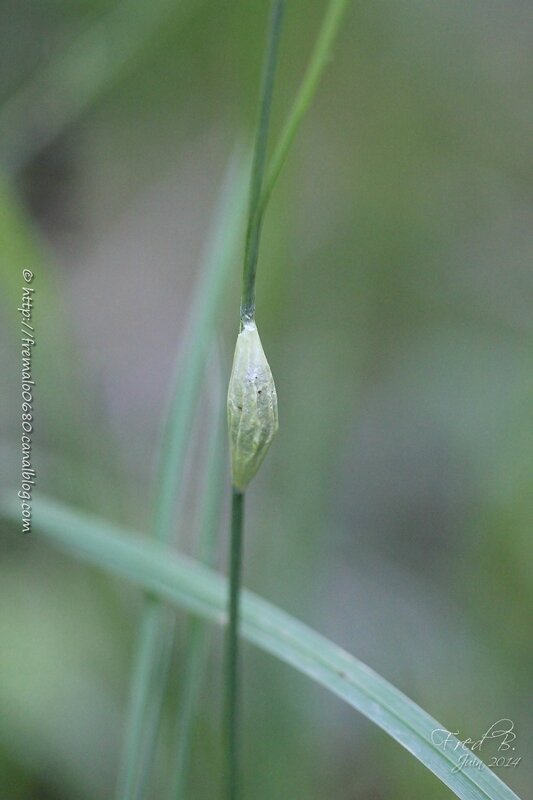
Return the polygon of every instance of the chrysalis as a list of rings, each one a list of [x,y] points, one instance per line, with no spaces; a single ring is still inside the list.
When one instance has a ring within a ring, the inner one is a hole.
[[[259,468],[278,428],[277,395],[271,371],[262,347],[258,332],[254,322],[246,322],[237,339],[231,376],[229,386],[227,403],[233,485],[240,491],[244,490]]]

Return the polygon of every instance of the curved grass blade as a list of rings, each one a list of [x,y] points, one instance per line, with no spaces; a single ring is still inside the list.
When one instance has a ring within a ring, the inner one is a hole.
[[[348,5],[349,0],[331,0],[323,20],[319,34],[303,79],[287,120],[283,128],[269,165],[259,204],[259,217],[263,215],[271,195],[299,126],[313,98],[324,70],[330,58],[332,46],[341,24],[344,13]]]
[[[241,633],[248,640],[319,683],[370,719],[404,747],[430,770],[462,800],[518,800],[517,795],[483,764],[480,768],[460,771],[460,756],[469,753],[452,735],[449,740],[450,749],[444,749],[433,742],[432,732],[443,727],[416,704],[374,671],[315,631],[251,592],[243,591]],[[80,559],[116,574],[192,613],[222,625],[227,623],[226,603],[227,582],[223,576],[147,537],[116,527],[99,518],[85,515],[43,498],[34,500],[34,530],[56,546]],[[16,501],[3,508],[5,513],[18,520],[20,510]]]

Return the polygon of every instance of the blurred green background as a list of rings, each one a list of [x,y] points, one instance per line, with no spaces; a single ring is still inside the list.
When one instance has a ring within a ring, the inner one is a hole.
[[[526,0],[418,1],[353,2],[324,79],[274,193],[265,224],[258,275],[258,322],[279,392],[280,432],[248,496],[245,583],[327,635],[383,674],[461,738],[477,738],[501,717],[514,721],[519,766],[499,773],[520,796],[533,784],[532,639],[533,590],[531,380],[532,7]],[[20,348],[17,311],[23,265],[35,272],[35,433],[33,457],[40,491],[138,529],[149,530],[157,437],[217,194],[229,155],[253,130],[268,3],[196,1],[2,0],[1,9],[0,277],[1,468],[5,490],[18,489]],[[142,598],[124,583],[82,566],[4,523],[0,546],[0,795],[3,800],[107,800],[112,797],[125,713],[132,648]],[[246,797],[256,800],[395,800],[452,796],[422,766],[363,718],[290,669],[245,646],[244,733]],[[326,5],[319,0],[294,0],[288,4],[271,129],[274,141],[299,83]],[[220,630],[213,630],[213,650],[193,752],[191,799],[217,797],[220,766]],[[169,739],[179,688],[184,622],[180,616],[172,689],[167,698],[153,797],[162,799],[172,762]],[[190,520],[180,546],[191,553],[199,502],[195,488],[202,471],[202,421],[198,420],[185,497]],[[237,321],[239,261],[221,312],[222,371],[228,376]],[[225,533],[218,565],[225,569]]]

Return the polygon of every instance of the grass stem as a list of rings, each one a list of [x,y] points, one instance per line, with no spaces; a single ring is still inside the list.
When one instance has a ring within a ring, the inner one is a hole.
[[[255,284],[261,229],[261,216],[259,209],[265,166],[274,81],[285,4],[285,0],[274,0],[272,10],[261,84],[259,114],[254,147],[249,204],[249,213],[246,237],[241,303],[241,321],[252,320],[255,316]]]
[[[239,767],[238,738],[239,659],[238,640],[240,591],[241,583],[244,516],[244,494],[233,488],[232,497],[231,520],[231,538],[229,568],[229,609],[228,636],[226,658],[226,706],[225,710],[227,743],[227,800],[235,800],[238,796]]]
[[[285,4],[285,0],[273,0],[260,91],[259,113],[255,140],[251,176],[248,221],[245,246],[240,311],[241,324],[255,318],[255,286],[261,229],[261,216],[259,209],[266,159],[274,83]],[[225,733],[227,753],[226,778],[227,800],[237,800],[239,791],[238,714],[239,680],[239,608],[242,566],[244,494],[233,488],[232,493],[230,556],[229,573],[229,622],[227,631],[225,677]]]

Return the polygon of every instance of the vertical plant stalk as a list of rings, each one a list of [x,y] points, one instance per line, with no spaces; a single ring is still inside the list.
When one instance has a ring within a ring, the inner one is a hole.
[[[241,330],[255,320],[255,286],[262,222],[267,204],[297,130],[317,88],[320,78],[329,59],[332,46],[349,0],[331,0],[324,18],[320,32],[301,86],[274,153],[266,179],[264,178],[272,97],[284,8],[284,0],[274,0],[273,4],[261,86],[260,103],[251,179],[249,211],[244,260],[240,314]],[[238,709],[239,675],[238,643],[239,627],[239,602],[241,585],[244,515],[244,493],[234,486],[232,496],[231,534],[229,576],[229,617],[226,660],[226,701],[225,716],[227,747],[227,800],[235,800],[238,796]],[[277,428],[277,411],[273,432]]]
[[[255,286],[262,217],[259,207],[265,168],[275,73],[277,64],[284,10],[286,0],[273,0],[261,85],[258,121],[255,142],[251,178],[248,223],[246,235],[240,310],[241,327],[255,319]],[[239,793],[239,751],[238,734],[239,728],[238,709],[239,687],[239,611],[242,571],[242,560],[244,529],[244,492],[232,487],[230,554],[229,563],[229,614],[227,634],[225,668],[225,727],[227,756],[226,792],[227,800],[237,800]]]
[[[231,520],[230,564],[229,593],[229,619],[227,639],[226,664],[226,710],[225,708],[227,739],[227,794],[228,800],[235,800],[238,796],[239,753],[238,734],[239,722],[238,718],[239,698],[239,651],[238,647],[239,633],[239,616],[240,594],[242,571],[242,558],[244,527],[244,493],[233,488],[232,493]]]
[[[265,168],[274,79],[278,56],[278,51],[285,5],[285,0],[273,0],[271,19],[263,72],[260,96],[260,105],[253,159],[250,192],[248,223],[246,237],[241,300],[241,322],[253,320],[255,316],[255,285],[262,217],[260,210],[260,202]]]

